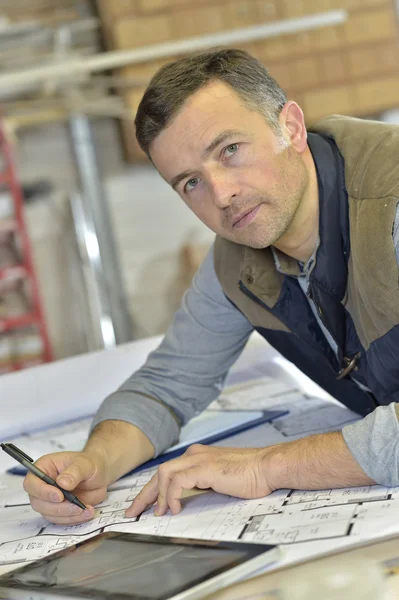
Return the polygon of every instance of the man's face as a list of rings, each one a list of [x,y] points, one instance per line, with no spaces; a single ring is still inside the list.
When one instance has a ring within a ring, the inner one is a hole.
[[[226,84],[217,80],[202,88],[187,100],[171,124],[159,134],[150,147],[151,158],[162,176],[179,194],[187,205],[211,230],[228,240],[255,248],[264,248],[273,244],[288,231],[308,184],[308,174],[300,153],[291,142],[289,130],[283,127],[281,134],[276,134],[261,114],[248,109],[238,95]]]

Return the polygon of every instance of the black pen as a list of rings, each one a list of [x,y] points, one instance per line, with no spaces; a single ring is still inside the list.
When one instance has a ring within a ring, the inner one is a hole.
[[[26,454],[12,443],[0,443],[1,447],[4,451],[21,464],[29,471],[38,477],[43,481],[58,488],[63,494],[68,501],[78,506],[84,510],[86,507],[74,494],[69,491],[65,490],[60,486],[50,477],[33,464],[33,459]]]

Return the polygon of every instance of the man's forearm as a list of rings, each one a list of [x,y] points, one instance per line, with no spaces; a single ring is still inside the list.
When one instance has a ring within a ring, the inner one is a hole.
[[[351,454],[340,432],[318,435],[266,448],[221,448],[209,446],[194,445],[182,456],[164,464],[138,495],[126,514],[130,517],[136,516],[152,503],[157,502],[155,515],[163,515],[169,508],[172,514],[177,514],[181,509],[181,500],[184,490],[195,488],[206,489],[210,488],[217,492],[243,498],[260,498],[282,488],[307,490],[312,489],[325,489],[364,485],[370,485],[374,483],[363,471]]]
[[[367,476],[350,452],[340,432],[332,432],[308,437],[265,449],[264,460],[264,467],[268,472],[268,477],[274,490],[284,488],[306,490],[336,488],[374,484],[375,482]]]
[[[85,446],[85,451],[99,456],[106,466],[109,482],[115,481],[120,477],[141,464],[150,459],[154,456],[154,447],[146,435],[137,427],[129,423],[118,420],[107,420],[98,424],[92,432]]]

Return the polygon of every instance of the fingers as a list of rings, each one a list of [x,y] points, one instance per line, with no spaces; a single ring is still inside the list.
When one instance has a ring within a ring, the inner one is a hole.
[[[34,475],[28,472],[23,482],[23,486],[24,490],[28,493],[30,497],[34,498],[38,498],[43,500],[47,500],[51,502],[61,502],[65,499],[62,493],[57,487],[51,485],[44,482]]]
[[[93,462],[84,455],[79,453],[74,459],[56,478],[56,483],[67,490],[74,490],[80,483],[89,479],[92,475],[95,468]]]
[[[265,476],[262,459],[263,453],[257,448],[242,449],[238,448],[217,448],[198,445],[194,445],[181,457],[166,463],[160,466],[157,473],[143,489],[125,515],[130,517],[137,516],[156,501],[155,515],[160,516],[165,514],[169,508],[172,514],[180,513],[183,491],[195,488],[206,489],[210,488],[217,492],[244,498],[254,498],[266,495],[272,492]]]
[[[37,500],[35,498],[31,498],[32,508],[50,522],[62,525],[71,525],[83,523],[92,519],[95,515],[95,510],[93,506],[87,505],[85,510],[83,510],[79,507],[67,501],[64,501],[58,504],[47,502],[49,503],[41,502],[40,504],[36,504]]]
[[[35,463],[40,469],[54,479],[63,488],[74,492],[79,499],[88,507],[86,511],[65,500],[64,496],[61,490],[44,482],[35,475],[28,473],[22,486],[29,495],[32,508],[50,522],[62,524],[68,523],[73,524],[82,523],[94,517],[93,505],[103,501],[106,496],[106,486],[97,475],[92,477],[96,470],[94,460],[82,453],[62,452],[42,457]]]
[[[166,513],[168,509],[168,503],[167,494],[170,486],[176,474],[187,469],[191,469],[196,464],[196,457],[187,452],[183,457],[162,465],[159,467],[158,474],[158,484],[157,505],[155,511],[156,516],[160,516]]]
[[[59,485],[67,490],[73,490],[92,476],[94,468],[93,462],[83,455],[70,453],[58,453],[52,455],[44,456],[35,463],[40,469],[54,479]],[[35,475],[28,473],[23,484],[24,489],[30,496],[43,500],[54,502],[61,502],[64,498],[62,492],[55,487],[44,482]]]
[[[41,498],[50,500],[55,502],[59,502],[63,500],[63,496],[61,492],[54,487],[44,482],[35,475],[29,472],[28,472],[24,480],[23,485],[24,490],[30,495]],[[38,468],[55,480],[59,473],[61,467],[57,467],[51,455],[42,457],[34,463]]]
[[[138,516],[140,514],[152,505],[155,501],[158,495],[158,471],[151,479],[143,488],[134,500],[131,506],[125,511],[125,516],[130,518]]]
[[[180,511],[181,507],[179,500],[182,494],[183,490],[198,487],[206,488],[211,487],[210,478],[210,474],[206,475],[206,462],[201,470],[196,468],[199,461],[199,452],[188,452],[182,457],[160,466],[157,472],[141,491],[135,499],[131,506],[125,513],[127,517],[134,517],[139,515],[156,501],[155,515],[160,516],[166,513],[170,507],[173,515]],[[172,490],[172,496],[169,497],[170,490]],[[169,500],[173,501],[171,506]]]
[[[203,489],[211,487],[209,476],[206,469],[200,466],[196,466],[191,468],[174,474],[170,481],[170,484],[166,494],[166,500],[165,505],[169,508],[172,515],[178,514],[181,510],[181,500],[184,490],[188,490],[197,487]]]
[[[52,486],[47,486],[52,489],[50,490],[49,499],[43,499],[30,495],[30,500],[32,508],[50,521],[52,517],[57,516],[68,517],[68,516],[80,514],[81,510],[75,505],[65,500],[61,496],[61,500],[55,501],[52,498],[51,490],[56,489]],[[81,501],[87,506],[92,506],[101,502],[106,498],[106,487],[98,490],[94,490],[90,492],[85,492],[80,490],[76,490],[76,494]]]

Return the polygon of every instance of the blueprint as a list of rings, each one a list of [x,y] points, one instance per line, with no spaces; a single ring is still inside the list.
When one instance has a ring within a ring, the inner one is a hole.
[[[372,486],[334,490],[310,491],[279,490],[265,498],[246,500],[230,497],[210,491],[183,499],[183,512],[173,517],[169,513],[157,518],[152,507],[137,518],[124,518],[125,511],[138,493],[156,470],[152,469],[122,479],[111,486],[106,500],[96,507],[96,517],[88,523],[75,526],[59,526],[50,524],[32,510],[27,497],[22,488],[22,478],[12,477],[12,486],[5,487],[0,479],[0,573],[4,572],[105,531],[114,531],[220,540],[231,540],[247,542],[280,544],[284,550],[284,564],[291,563],[304,556],[316,555],[324,549],[331,549],[374,537],[399,527],[399,488]],[[268,399],[267,408],[286,405],[291,413],[272,423],[266,423],[219,443],[219,445],[250,447],[271,445],[319,431],[338,429],[360,417],[348,409],[325,399],[308,397],[297,389],[288,389],[283,397],[280,392]],[[237,403],[242,402],[243,388],[239,386],[236,390],[223,396],[224,409],[237,408]],[[265,397],[267,382],[261,379],[251,388],[260,400]],[[54,437],[54,445],[61,443]]]
[[[279,490],[267,497],[259,499],[243,500],[211,492],[190,497],[183,501],[183,509],[180,515],[156,517],[152,508],[136,518],[125,519],[124,512],[142,487],[153,474],[153,470],[141,472],[138,476],[118,483],[105,501],[97,507],[96,517],[88,523],[75,526],[59,526],[50,524],[33,512],[28,504],[16,506],[9,505],[0,509],[0,573],[106,531],[130,532],[160,535],[189,537],[199,539],[231,540],[258,543],[282,544],[287,558],[291,546],[306,542],[306,553],[311,555],[319,552],[320,542],[328,542],[329,549],[373,537],[391,529],[393,524],[399,522],[399,488],[390,489],[377,486],[310,492]]]

